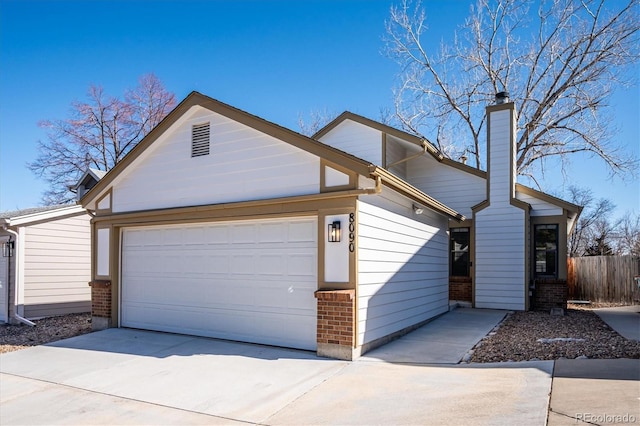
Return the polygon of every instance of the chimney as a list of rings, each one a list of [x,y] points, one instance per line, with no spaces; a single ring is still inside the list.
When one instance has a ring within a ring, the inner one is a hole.
[[[498,105],[504,104],[509,102],[509,93],[506,91],[502,91],[504,92],[500,92],[495,95],[495,104]]]
[[[509,203],[515,196],[516,165],[515,138],[516,127],[514,103],[509,101],[509,93],[504,91],[495,94],[495,104],[486,107],[487,123],[487,164],[488,180],[487,185],[488,191],[487,198],[492,205],[496,204]]]

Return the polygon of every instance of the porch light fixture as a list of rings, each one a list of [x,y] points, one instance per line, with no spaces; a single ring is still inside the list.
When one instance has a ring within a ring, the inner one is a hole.
[[[423,213],[424,211],[424,209],[414,204],[413,206],[413,210],[416,215],[419,215]]]
[[[2,256],[5,257],[13,257],[14,253],[14,242],[12,241],[8,241],[2,244]]]
[[[333,221],[335,222],[329,224],[328,227],[328,241],[331,242],[340,242],[341,238],[341,225],[340,221]]]

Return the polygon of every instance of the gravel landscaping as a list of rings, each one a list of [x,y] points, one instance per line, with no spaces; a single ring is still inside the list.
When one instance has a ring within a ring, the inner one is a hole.
[[[0,325],[0,353],[5,353],[60,340],[91,332],[91,315],[88,313],[82,313],[41,319],[33,321],[36,325],[35,327],[22,324],[18,325]]]
[[[511,361],[568,359],[583,358],[615,359],[620,358],[640,358],[640,342],[628,340],[613,330],[596,314],[591,309],[571,304],[562,316],[553,316],[549,312],[533,311],[511,313],[488,335],[476,345],[467,361],[481,363]]]
[[[626,358],[640,358],[640,342],[627,340],[614,331],[587,307],[571,304],[569,309],[561,316],[553,316],[548,312],[529,311],[509,313],[503,321],[471,351],[465,361],[481,363],[532,360],[553,360],[561,358],[601,358],[605,359]],[[34,321],[37,326],[31,327],[24,325],[8,325],[0,326],[0,353],[4,353],[51,342],[91,332],[91,315],[87,313],[48,318]]]

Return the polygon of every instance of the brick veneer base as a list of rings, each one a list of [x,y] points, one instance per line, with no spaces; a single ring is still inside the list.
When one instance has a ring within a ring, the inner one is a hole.
[[[317,300],[317,352],[319,356],[349,360],[353,359],[355,355],[354,349],[355,337],[355,290],[319,290],[314,293]]]
[[[535,287],[533,309],[538,310],[550,310],[553,308],[567,309],[568,289],[566,280],[535,280]]]
[[[92,329],[95,331],[111,327],[112,305],[111,282],[103,280],[96,280],[88,283],[91,288],[92,316]]]
[[[472,302],[472,282],[471,277],[455,277],[451,276],[453,277],[449,277],[449,300],[463,301]]]

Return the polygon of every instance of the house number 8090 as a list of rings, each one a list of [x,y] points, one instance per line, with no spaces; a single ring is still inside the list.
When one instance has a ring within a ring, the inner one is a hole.
[[[355,215],[354,213],[350,213],[349,218],[349,250],[350,252],[354,252],[355,248]]]

